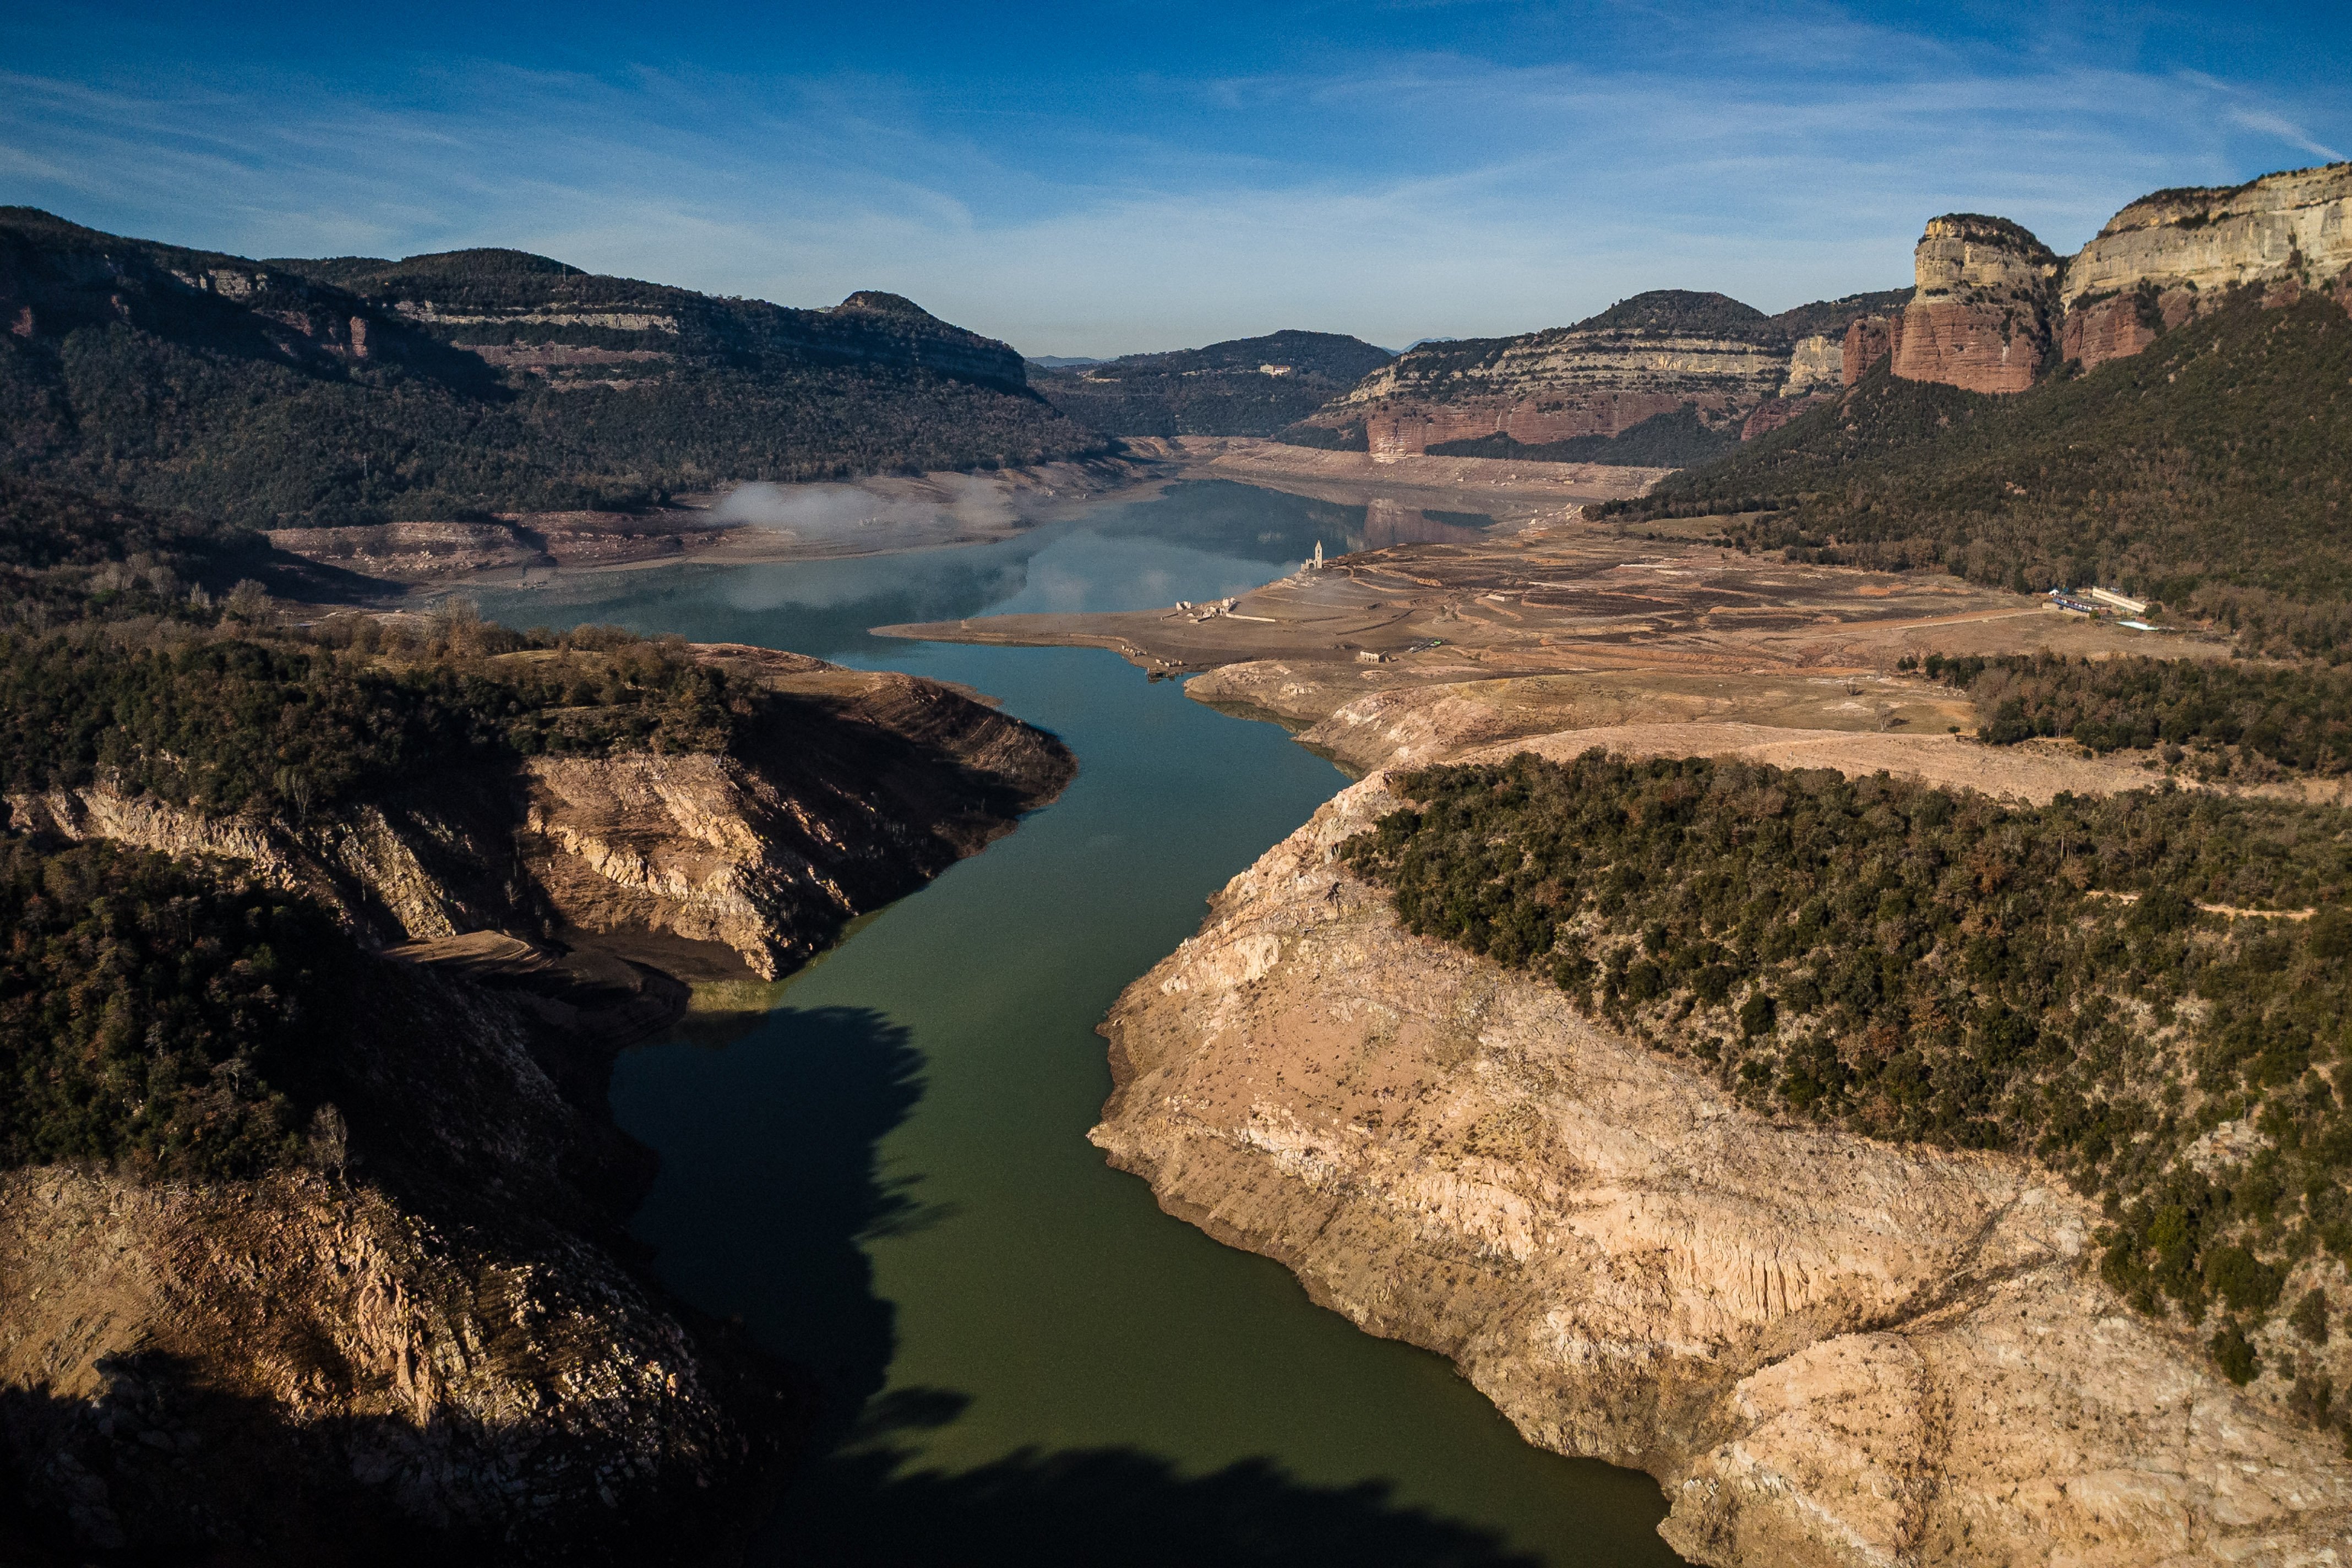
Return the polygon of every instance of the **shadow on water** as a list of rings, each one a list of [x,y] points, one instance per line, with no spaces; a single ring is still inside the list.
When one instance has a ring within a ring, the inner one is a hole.
[[[702,1215],[783,1288],[757,1290],[746,1314],[761,1341],[814,1375],[822,1394],[817,1454],[794,1480],[750,1555],[753,1563],[896,1565],[1032,1563],[1132,1565],[1374,1563],[1473,1568],[1533,1568],[1539,1559],[1508,1550],[1498,1533],[1393,1502],[1387,1482],[1308,1485],[1262,1457],[1191,1476],[1165,1458],[1132,1448],[1026,1449],[954,1473],[922,1467],[906,1440],[954,1423],[971,1400],[953,1389],[883,1389],[897,1348],[892,1303],[876,1294],[866,1245],[952,1217],[921,1197],[921,1177],[885,1175],[878,1142],[914,1110],[924,1091],[920,1058],[906,1028],[866,1007],[782,1007],[761,1022],[757,1049],[779,1079],[772,1095],[740,1094],[701,1105],[707,1131],[739,1150],[735,1201]]]
[[[895,1568],[909,1565],[1057,1564],[1078,1568],[1286,1568],[1326,1564],[1393,1564],[1410,1568],[1537,1568],[1538,1558],[1508,1550],[1497,1533],[1396,1504],[1382,1481],[1325,1488],[1301,1483],[1266,1459],[1247,1459],[1203,1476],[1186,1477],[1163,1459],[1128,1448],[1015,1453],[968,1471],[908,1470],[905,1450],[869,1447],[844,1450],[821,1463],[803,1483],[803,1493],[769,1538],[760,1560]],[[917,1410],[887,1417],[932,1422],[940,1410]],[[956,1403],[954,1395],[931,1395],[942,1406]]]
[[[875,1292],[868,1242],[909,1234],[946,1216],[946,1210],[920,1200],[920,1176],[886,1176],[880,1168],[879,1140],[906,1119],[922,1095],[921,1059],[906,1027],[866,1007],[784,1007],[738,1026],[714,1026],[679,1037],[715,1055],[756,1032],[761,1060],[775,1093],[714,1096],[696,1108],[704,1133],[735,1150],[723,1203],[704,1203],[680,1223],[702,1229],[736,1259],[756,1259],[761,1287],[742,1299],[737,1312],[764,1342],[814,1377],[821,1393],[824,1442],[836,1442],[851,1428],[863,1404],[881,1389],[896,1348],[892,1304]],[[679,1254],[711,1256],[673,1232],[670,1246]]]

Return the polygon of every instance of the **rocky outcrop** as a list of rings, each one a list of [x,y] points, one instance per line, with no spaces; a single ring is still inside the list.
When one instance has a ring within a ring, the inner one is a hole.
[[[1652,418],[1691,406],[1709,424],[1727,423],[1771,395],[1786,377],[1786,360],[1768,345],[1695,335],[1647,335],[1569,330],[1504,341],[1475,363],[1456,364],[1458,345],[1413,352],[1352,389],[1340,402],[1360,419],[1375,458],[1417,454],[1454,442],[1502,435],[1523,446],[1539,447],[1583,437],[1618,437]]]
[[[1917,290],[1890,343],[1894,374],[1907,379],[1940,383],[1984,393],[2019,392],[2032,385],[2053,342],[2052,291],[2059,268],[2057,258],[2025,229],[2007,220],[1961,213],[1930,220],[1914,256]]]
[[[13,1459],[37,1530],[61,1552],[115,1550],[156,1562],[228,1541],[257,1561],[384,1561],[399,1547],[443,1561],[645,1561],[713,1534],[714,1510],[776,1436],[776,1392],[750,1357],[679,1314],[619,1261],[610,1244],[642,1158],[555,1080],[580,1037],[539,1023],[541,998],[488,991],[427,969],[375,961],[352,976],[351,1016],[309,1071],[322,1099],[300,1163],[255,1181],[146,1184],[100,1171],[40,1166],[0,1173],[0,1455]],[[353,1554],[341,1534],[356,1529],[383,1548]]]
[[[1335,862],[1335,846],[1399,804],[1380,774],[1346,792],[1221,892],[1200,932],[1123,994],[1107,1023],[1117,1087],[1093,1138],[1180,1217],[1294,1268],[1315,1298],[1366,1329],[1444,1352],[1535,1443],[1649,1469],[1673,1504],[1664,1535],[1694,1560],[1746,1568],[2057,1562],[2116,1565],[2335,1561],[2352,1525],[2352,1474],[2333,1439],[2299,1426],[2273,1378],[2242,1393],[2219,1378],[2189,1331],[2135,1314],[2099,1282],[2087,1257],[2098,1212],[2022,1160],[1887,1145],[1752,1113],[1699,1072],[1585,1021],[1552,986],[1398,929],[1385,898]],[[2352,1363],[2340,1340],[2320,1358],[2340,1381]]]
[[[2352,276],[2352,163],[2273,174],[2236,187],[2159,191],[2124,208],[2068,263],[2060,290],[2065,309],[2063,353],[2089,369],[2108,360],[2131,356],[2237,286],[2289,282],[2325,288]]]
[[[1843,384],[1843,338],[1817,333],[1798,341],[1791,349],[1788,376],[1779,395],[1785,399],[1809,392],[1828,390]]]
[[[9,797],[12,826],[70,839],[106,838],[163,853],[240,861],[265,883],[315,899],[372,946],[496,929],[528,934],[663,935],[715,945],[765,979],[817,951],[855,913],[898,896],[1009,827],[1016,815],[1056,795],[1075,768],[1058,743],[969,696],[912,676],[850,671],[801,656],[724,644],[700,649],[703,658],[767,686],[779,700],[735,756],[633,754],[526,759],[513,772],[436,782],[305,819],[213,816],[101,784]]]
[[[1843,386],[1852,387],[1878,362],[1890,358],[1901,329],[1901,315],[1871,315],[1855,320],[1848,328],[1841,359],[1841,376]]]
[[[1904,312],[1856,320],[1848,329],[1843,354],[1843,383],[1850,387],[1879,359],[1891,357],[1896,375],[1992,393],[2023,391],[2052,359],[2077,361],[2085,369],[2135,354],[2235,288],[2255,285],[2335,289],[2352,299],[2352,163],[2267,175],[2241,186],[2160,190],[2125,207],[2077,254],[2062,264],[2032,235],[2012,222],[1977,215],[1953,215],[1930,221],[1915,256],[1917,292]]]
[[[2061,292],[2069,310],[2089,299],[2133,290],[2144,284],[2205,293],[2296,274],[2313,284],[2336,278],[2352,266],[2352,163],[2337,163],[2321,167],[2274,174],[2235,187],[2175,189],[2157,192],[2125,207],[2067,265]]]

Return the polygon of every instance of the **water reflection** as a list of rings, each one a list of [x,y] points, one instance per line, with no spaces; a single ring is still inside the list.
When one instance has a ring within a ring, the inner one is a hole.
[[[1493,520],[1482,514],[1428,511],[1384,500],[1351,506],[1215,480],[1178,482],[1148,498],[1106,505],[1076,520],[1049,523],[998,543],[924,550],[892,555],[757,564],[685,564],[624,574],[564,574],[527,586],[479,593],[485,615],[511,625],[561,627],[604,619],[648,634],[693,624],[704,639],[762,643],[828,658],[884,657],[888,645],[866,637],[868,626],[1012,613],[1138,609],[1244,593],[1311,555],[1319,542],[1329,555],[1407,542],[1475,539]]]

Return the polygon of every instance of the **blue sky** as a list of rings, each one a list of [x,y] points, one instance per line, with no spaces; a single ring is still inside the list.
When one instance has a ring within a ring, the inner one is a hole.
[[[1909,281],[1909,251],[1926,217],[1952,209],[2000,213],[2071,251],[2125,201],[2159,185],[2229,182],[2352,154],[2352,5],[1563,5],[1473,0],[989,5],[16,5],[0,24],[0,194],[115,231],[253,255],[400,254],[492,243],[541,251],[592,268],[806,306],[882,287],[1034,353],[1105,353],[1175,347],[1293,326],[1353,332],[1380,342],[1523,331],[1571,321],[1645,287],[1717,288],[1764,308]]]

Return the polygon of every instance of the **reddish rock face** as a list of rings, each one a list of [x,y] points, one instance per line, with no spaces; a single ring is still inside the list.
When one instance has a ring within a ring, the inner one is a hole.
[[[2008,220],[1962,213],[1931,219],[1914,256],[1917,289],[1891,343],[1894,373],[1899,376],[1987,393],[2014,393],[2031,387],[2051,345],[2052,297],[2059,269],[2056,258],[2029,232]]]
[[[1849,325],[1843,353],[1843,384],[1851,388],[1876,363],[1890,356],[1902,331],[1901,317],[1870,316],[1858,319]]]
[[[2086,371],[2110,360],[2135,355],[2155,341],[2158,334],[2141,321],[2137,298],[2118,295],[2068,312],[2063,323],[2060,350],[2065,358],[2079,361]]]
[[[2046,325],[2004,306],[1919,302],[1905,312],[1903,336],[1894,353],[1894,374],[1906,379],[1945,384],[1980,393],[2015,393],[2032,387],[2049,343]]]

